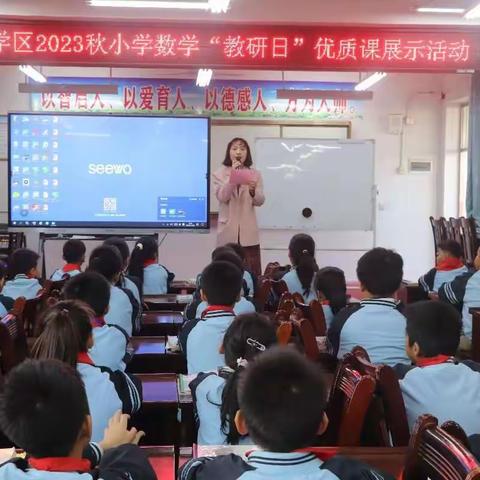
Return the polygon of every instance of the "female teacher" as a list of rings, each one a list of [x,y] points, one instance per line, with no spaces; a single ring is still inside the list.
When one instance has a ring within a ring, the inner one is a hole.
[[[246,255],[246,260],[249,270],[257,276],[261,274],[260,244],[255,208],[263,205],[265,198],[263,191],[263,182],[260,172],[252,168],[252,159],[249,145],[244,139],[235,138],[228,144],[222,168],[213,173],[213,179],[216,196],[219,202],[219,210],[217,244],[219,246],[229,243],[238,243],[244,247]]]

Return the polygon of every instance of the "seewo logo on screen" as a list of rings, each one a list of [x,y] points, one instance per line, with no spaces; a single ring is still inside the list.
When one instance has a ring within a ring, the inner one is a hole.
[[[123,164],[112,164],[90,163],[88,166],[88,173],[91,175],[131,175],[133,171],[132,165],[127,163]]]

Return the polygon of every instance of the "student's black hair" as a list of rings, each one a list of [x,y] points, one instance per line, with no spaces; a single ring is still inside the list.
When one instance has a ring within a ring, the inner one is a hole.
[[[130,256],[130,252],[129,247],[127,243],[123,238],[119,237],[109,237],[104,241],[104,245],[111,245],[117,247],[122,257],[124,267],[126,267]]]
[[[292,452],[312,445],[323,418],[326,405],[327,389],[321,372],[318,367],[296,351],[288,347],[273,347],[249,365],[239,380],[238,392],[240,409],[244,416],[249,433],[255,444],[268,451],[277,452]]]
[[[318,266],[315,259],[315,243],[312,237],[306,234],[296,234],[291,238],[289,246],[289,252],[294,266],[295,266],[298,277],[302,286],[304,295],[309,295],[310,293],[312,282],[315,274],[318,270]]]
[[[226,247],[220,247],[215,249],[212,255],[212,262],[217,261],[226,261],[234,264],[237,268],[241,270],[243,276],[244,268],[244,264],[241,258],[237,255],[233,249]]]
[[[276,331],[271,321],[265,316],[255,313],[239,315],[230,325],[225,334],[223,341],[225,360],[228,370],[225,374],[226,382],[222,394],[221,417],[221,430],[226,435],[228,444],[238,444],[241,437],[234,424],[235,415],[239,408],[237,392],[238,381],[243,371],[243,367],[236,362],[241,359],[250,362],[260,353],[277,342]]]
[[[41,323],[44,327],[42,332],[35,342],[32,349],[32,357],[38,359],[54,359],[62,361],[76,368],[78,354],[88,350],[88,340],[92,333],[91,320],[95,313],[83,302],[69,300],[59,302],[55,305],[47,310],[42,317]]]
[[[210,305],[219,305],[232,306],[236,303],[242,289],[243,275],[240,269],[232,263],[227,261],[215,261],[206,267],[201,274],[200,286]]]
[[[420,355],[423,357],[433,357],[439,355],[444,355],[455,356],[459,345],[462,327],[462,321],[461,314],[452,305],[439,301],[422,301],[407,305],[404,313],[407,319],[406,328],[410,348],[416,342],[420,349]]]
[[[109,282],[113,282],[116,276],[123,271],[123,261],[119,250],[115,246],[109,245],[102,245],[95,248],[91,253],[87,270],[96,272],[104,276]]]
[[[347,292],[346,281],[344,271],[336,267],[324,267],[319,270],[316,277],[316,290],[322,293],[328,301],[333,314],[337,314],[341,310],[347,305]]]
[[[83,383],[78,372],[67,364],[54,360],[26,360],[9,373],[0,400],[0,428],[15,445],[23,449],[34,458],[54,457],[68,457],[74,446],[89,411],[88,401]]]
[[[66,241],[63,247],[63,259],[68,263],[76,264],[81,262],[84,260],[86,249],[85,244],[81,240],[75,239],[70,239]]]
[[[463,249],[461,245],[457,241],[453,240],[447,240],[440,242],[438,245],[438,249],[444,251],[448,253],[452,256],[458,259],[461,259],[464,255]]]
[[[8,266],[5,262],[0,260],[0,280],[5,279],[7,278],[8,272]]]
[[[32,268],[36,268],[38,263],[39,255],[35,252],[29,249],[23,248],[14,251],[11,255],[8,262],[9,272],[9,278],[12,279],[19,274],[27,274]]]
[[[64,300],[78,300],[86,303],[94,312],[97,317],[103,316],[107,311],[110,300],[110,285],[104,276],[94,271],[90,271],[76,275],[67,281],[62,291]]]
[[[230,150],[232,146],[235,142],[239,142],[243,143],[247,150],[246,158],[244,163],[244,167],[250,168],[253,164],[253,162],[250,147],[248,143],[245,139],[239,137],[235,137],[228,143],[225,156],[223,163],[224,166],[232,166],[232,161],[230,157]]]
[[[244,263],[246,259],[246,255],[245,250],[243,246],[237,243],[232,242],[226,244],[225,247],[230,248],[240,257]]]
[[[357,266],[357,276],[362,285],[373,295],[381,297],[384,296],[391,296],[397,291],[401,284],[403,276],[403,260],[401,256],[392,250],[384,249],[386,248],[377,247],[364,254],[359,260]]]
[[[149,260],[153,260],[158,258],[158,244],[153,236],[140,237],[132,251],[128,268],[129,275],[137,277],[143,285],[144,274],[144,263]]]

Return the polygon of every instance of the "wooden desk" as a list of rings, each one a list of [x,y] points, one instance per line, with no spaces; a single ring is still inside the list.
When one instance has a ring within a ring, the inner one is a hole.
[[[192,295],[165,294],[163,295],[144,295],[143,299],[149,310],[154,311],[183,311],[192,299]]]
[[[397,477],[399,476],[403,469],[407,451],[407,447],[396,447],[392,448],[378,447],[317,447],[308,450],[313,452],[323,458],[328,458],[335,455],[341,455],[351,457],[368,464],[373,467]],[[194,457],[207,456],[218,456],[233,453],[245,457],[246,453],[255,450],[259,448],[255,446],[240,445],[242,446],[194,446]]]
[[[127,372],[132,373],[186,373],[186,357],[181,353],[171,353],[166,350],[166,337],[160,336],[158,337],[133,337],[130,341],[130,345],[134,352],[132,360],[127,364]]]
[[[170,285],[169,292],[167,293],[180,294],[193,294],[196,288],[196,286],[195,282],[185,281],[173,281]]]
[[[142,316],[139,336],[177,336],[183,324],[183,317],[182,313],[177,311],[161,312],[153,312],[147,311]]]

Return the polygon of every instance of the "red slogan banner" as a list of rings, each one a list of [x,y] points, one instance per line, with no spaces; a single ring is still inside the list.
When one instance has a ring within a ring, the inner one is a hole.
[[[369,27],[299,26],[240,26],[236,24],[153,24],[90,22],[16,21],[0,22],[0,64],[75,65],[107,66],[192,67],[304,70],[371,70],[394,71],[448,71],[469,70],[480,67],[480,33],[471,29],[462,28],[450,29],[431,27]]]

